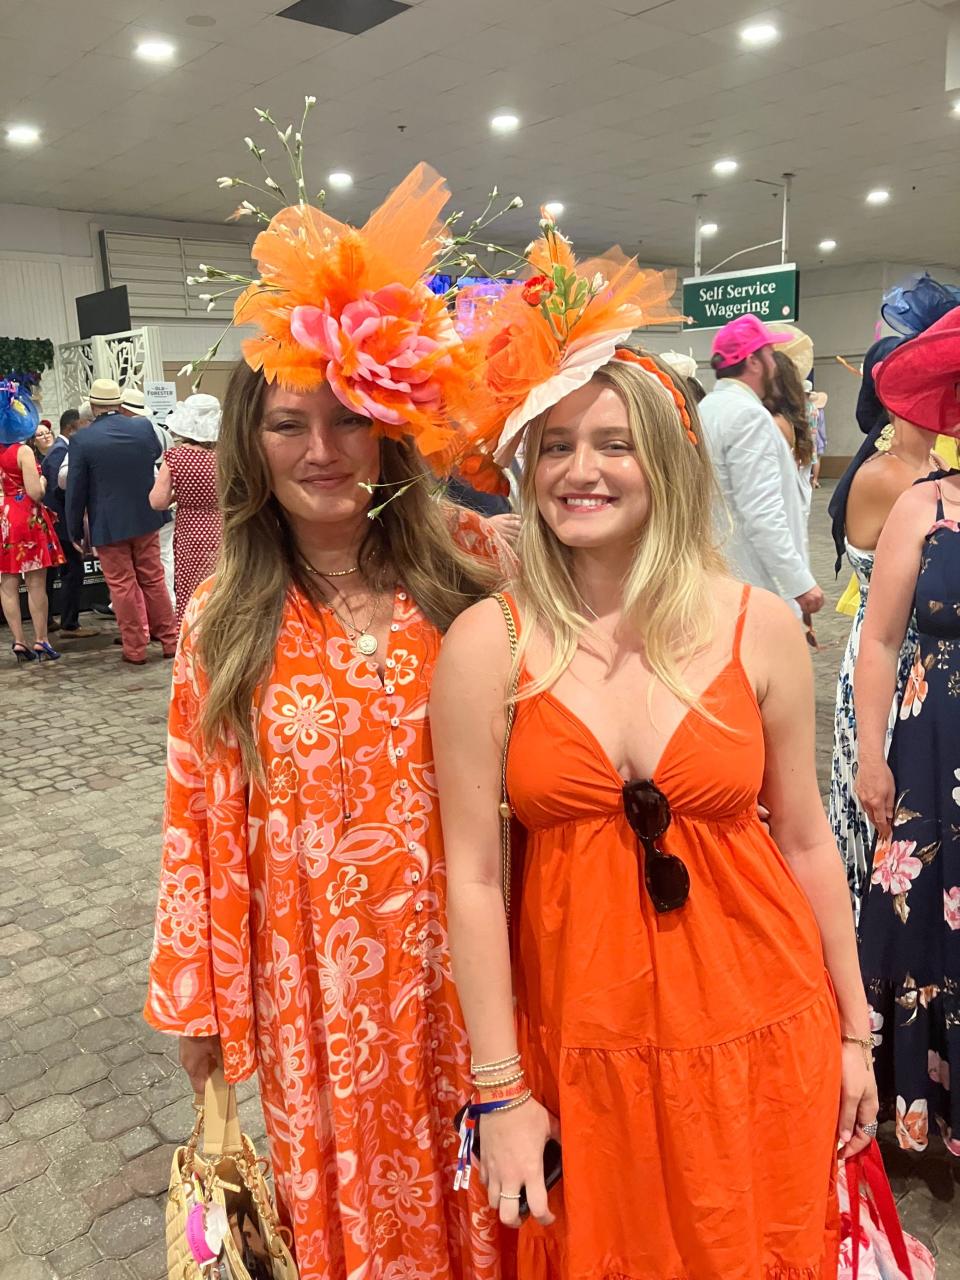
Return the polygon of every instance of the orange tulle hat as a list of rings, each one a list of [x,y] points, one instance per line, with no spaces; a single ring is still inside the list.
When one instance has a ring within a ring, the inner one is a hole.
[[[448,247],[447,227],[438,218],[450,195],[443,177],[421,162],[359,229],[305,203],[280,210],[256,239],[252,251],[260,276],[235,300],[234,324],[256,326],[260,334],[243,342],[244,359],[270,382],[295,391],[309,391],[327,383],[341,403],[373,419],[382,433],[392,438],[411,438],[426,457],[448,459],[460,452],[464,437],[451,407],[465,403],[480,360],[480,352],[460,339],[443,298],[433,293],[425,282],[431,268]]]
[[[551,214],[541,210],[541,236],[526,252],[529,276],[508,286],[500,298],[487,308],[486,319],[468,341],[470,348],[480,347],[481,358],[468,417],[476,436],[484,440],[500,462],[510,459],[523,431],[534,418],[586,383],[605,364],[615,358],[635,329],[681,320],[670,301],[675,289],[675,272],[643,269],[616,246],[601,256],[578,263],[568,240],[559,232]],[[665,386],[666,376],[650,369],[643,370]]]

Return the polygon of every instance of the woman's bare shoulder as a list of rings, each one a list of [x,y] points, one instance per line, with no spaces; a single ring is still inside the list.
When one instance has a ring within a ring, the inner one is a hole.
[[[444,650],[464,654],[471,653],[486,654],[487,660],[494,658],[502,646],[509,653],[509,635],[504,612],[497,598],[490,596],[479,601],[468,608],[455,619],[446,633],[443,643]]]

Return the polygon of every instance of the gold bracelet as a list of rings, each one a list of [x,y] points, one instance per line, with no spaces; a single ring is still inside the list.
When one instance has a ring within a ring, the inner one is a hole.
[[[532,1097],[532,1090],[528,1089],[516,1099],[510,1102],[506,1105],[498,1108],[494,1114],[500,1114],[517,1108],[522,1105]]]
[[[471,1059],[471,1073],[475,1076],[479,1074],[486,1074],[501,1070],[505,1070],[515,1066],[520,1062],[521,1056],[519,1052],[512,1056],[495,1062],[484,1064],[477,1064]]]
[[[503,1087],[512,1084],[516,1083],[524,1078],[525,1073],[522,1069],[504,1078],[489,1080],[481,1080],[472,1076],[472,1081],[478,1089],[487,1089]]]
[[[862,1038],[845,1034],[841,1036],[842,1042],[858,1045],[863,1052],[865,1064],[868,1069],[872,1069],[873,1065],[873,1052],[874,1046],[872,1038]]]

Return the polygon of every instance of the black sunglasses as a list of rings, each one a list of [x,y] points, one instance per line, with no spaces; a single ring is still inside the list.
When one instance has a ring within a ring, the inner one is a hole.
[[[658,848],[655,843],[665,834],[671,822],[671,809],[667,798],[650,780],[632,780],[624,784],[622,792],[625,815],[644,852],[643,867],[644,879],[649,896],[657,912],[662,914],[677,909],[686,903],[690,891],[689,871],[681,859]]]

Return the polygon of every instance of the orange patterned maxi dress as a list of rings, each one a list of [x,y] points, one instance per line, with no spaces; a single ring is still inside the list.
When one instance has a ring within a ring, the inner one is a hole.
[[[162,1032],[221,1036],[227,1078],[236,1083],[257,1070],[281,1212],[293,1230],[301,1280],[495,1280],[499,1275],[495,1218],[483,1205],[482,1188],[456,1196],[452,1189],[458,1146],[451,1119],[469,1092],[469,1050],[450,969],[445,922],[445,873],[427,708],[440,637],[401,585],[396,593],[384,678],[358,653],[330,614],[293,592],[287,602],[257,728],[268,785],[244,784],[234,746],[204,762],[195,725],[204,682],[188,626],[175,662],[170,717],[164,851],[146,1019]],[[500,557],[500,548],[479,517],[460,511],[457,542],[480,557]],[[203,609],[203,587],[187,617]]]
[[[690,872],[690,894],[684,907],[658,917],[643,884],[635,837],[624,815],[621,777],[589,729],[549,691],[520,702],[509,751],[508,784],[512,804],[528,835],[519,908],[515,976],[521,1048],[533,1093],[560,1119],[564,1172],[550,1203],[559,1220],[547,1230],[529,1222],[519,1233],[520,1280],[826,1280],[835,1276],[838,1220],[833,1187],[840,1088],[840,1036],[836,1004],[825,969],[817,925],[807,899],[758,816],[757,799],[764,768],[763,728],[757,702],[739,657],[742,612],[733,655],[701,699],[719,725],[691,710],[666,745],[653,780],[669,800],[673,819],[659,846],[681,857]]]

